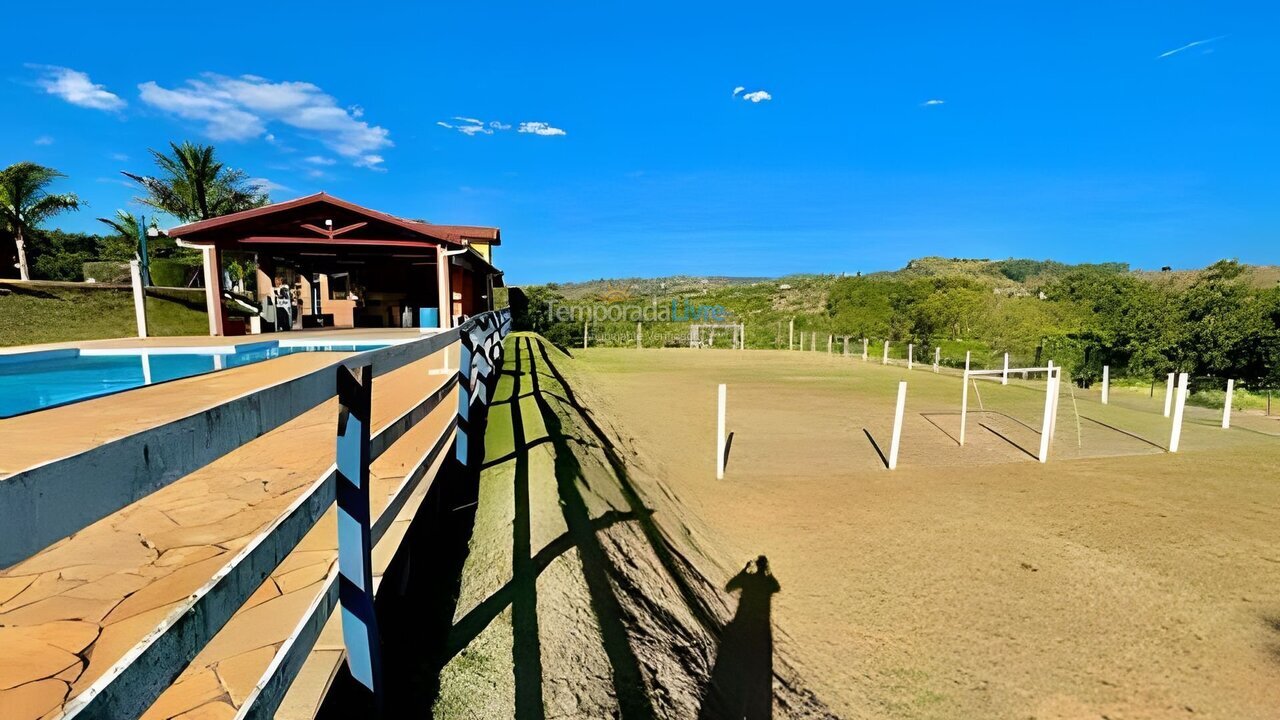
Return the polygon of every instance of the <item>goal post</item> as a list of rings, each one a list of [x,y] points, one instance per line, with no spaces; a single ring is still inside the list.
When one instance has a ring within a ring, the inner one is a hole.
[[[976,380],[985,378],[1000,382],[1001,393],[1008,392],[1002,388],[1008,386],[1009,373],[1036,374],[1044,374],[1045,380],[1043,405],[1036,408],[1040,411],[1039,429],[1032,425],[1034,419],[1021,420],[1009,414],[1011,420],[1030,429],[1039,435],[1039,445],[1036,457],[1041,464],[1047,462],[1056,424],[1061,386],[1061,367],[1050,362],[1044,367],[1013,367],[1003,366],[998,369],[976,370],[970,367],[970,355],[966,352],[966,361],[962,379],[962,386],[959,437],[959,445],[965,445],[969,405],[969,389],[972,382],[976,392]],[[1023,402],[1021,406],[1026,414],[1033,412]],[[994,412],[988,410],[980,403],[980,412]]]
[[[707,348],[716,347],[717,338],[721,340],[721,347],[728,347],[732,349],[744,349],[745,331],[743,324],[690,324],[689,329],[689,348]]]

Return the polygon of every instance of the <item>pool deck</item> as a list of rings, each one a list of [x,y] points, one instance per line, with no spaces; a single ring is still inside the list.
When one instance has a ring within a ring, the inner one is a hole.
[[[59,718],[67,702],[93,683],[325,474],[333,463],[337,400],[331,399],[204,467],[106,517],[0,573],[0,718]],[[332,507],[143,717],[231,717],[239,709],[284,641],[327,582],[336,558],[335,511]],[[90,400],[0,421],[0,478],[219,404],[237,396],[300,376],[350,353],[302,353]],[[379,377],[374,384],[372,429],[375,433],[449,381],[458,360],[456,345]],[[371,465],[372,510],[377,514],[419,458],[449,429],[456,402],[447,399]],[[157,338],[74,343],[78,347],[163,347],[242,343],[263,339],[321,339],[326,342],[420,337],[419,331],[330,331],[230,338]],[[319,693],[342,656],[330,633],[315,650],[328,659],[320,664]],[[388,536],[408,525],[404,511]]]
[[[297,377],[333,362],[335,355],[327,353],[298,353],[273,360],[134,389],[125,396],[118,394],[69,404],[11,418],[0,419],[0,445],[5,448],[0,460],[0,479],[29,468],[73,455],[98,445],[222,404],[235,397]],[[100,349],[228,346],[268,340],[298,340],[336,343],[359,341],[416,339],[425,336],[415,329],[362,329],[354,330],[323,330],[236,337],[189,336],[141,339],[131,338],[4,348],[11,353],[64,348]]]

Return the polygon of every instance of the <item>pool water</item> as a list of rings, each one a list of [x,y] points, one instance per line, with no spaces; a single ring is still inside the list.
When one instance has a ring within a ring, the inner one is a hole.
[[[357,352],[385,347],[389,343],[281,345],[273,341],[240,345],[231,352],[183,352],[177,348],[143,353],[139,350],[111,351],[109,355],[91,351],[66,350],[35,353],[28,356],[0,356],[0,418],[12,416],[166,381],[254,363],[300,352]]]

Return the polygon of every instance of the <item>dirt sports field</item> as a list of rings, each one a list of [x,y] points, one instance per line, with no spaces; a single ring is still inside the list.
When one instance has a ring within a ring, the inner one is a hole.
[[[1280,718],[1280,421],[1237,414],[1230,431],[1219,428],[1219,413],[1188,406],[1180,453],[1167,455],[1169,420],[1161,416],[1163,393],[1114,390],[1111,405],[1101,406],[1096,391],[1063,390],[1050,462],[1035,462],[1044,382],[978,383],[964,449],[957,444],[960,377],[805,352],[574,349],[569,357],[536,336],[512,336],[490,427],[472,540],[435,708],[442,717],[647,717],[1050,718]],[[728,430],[733,434],[725,480],[714,479],[715,384],[728,383]],[[898,470],[885,470],[897,382],[910,382]]]

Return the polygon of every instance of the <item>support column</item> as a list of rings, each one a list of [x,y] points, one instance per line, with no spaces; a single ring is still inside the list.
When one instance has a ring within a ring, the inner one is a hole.
[[[220,251],[215,247],[210,246],[202,248],[203,258],[203,276],[205,285],[206,303],[208,315],[209,331],[210,336],[220,336],[224,334],[224,322],[221,297],[222,293],[221,280]]]
[[[452,304],[452,297],[448,257],[443,246],[437,246],[436,252],[438,295],[438,328],[444,330],[451,327]]]
[[[131,282],[133,294],[137,332],[139,338],[148,338],[145,304],[145,290],[143,286],[139,261],[135,259],[130,261]]]

